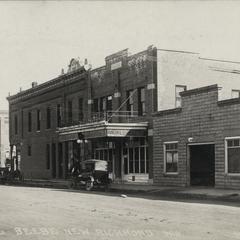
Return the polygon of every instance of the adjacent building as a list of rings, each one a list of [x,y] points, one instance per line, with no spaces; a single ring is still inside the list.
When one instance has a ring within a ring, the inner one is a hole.
[[[9,157],[9,130],[8,132],[9,126],[9,122],[8,111],[6,110],[0,110],[0,159],[0,165],[1,167],[5,167],[7,161]]]
[[[154,150],[157,146],[153,141],[153,136],[158,130],[153,125],[153,113],[171,108],[182,108],[182,99],[180,92],[194,88],[212,84],[218,84],[218,91],[222,99],[239,96],[240,90],[239,82],[240,64],[235,62],[231,62],[201,58],[199,54],[189,52],[165,50],[150,46],[146,50],[130,56],[127,49],[123,50],[106,57],[104,66],[95,69],[90,67],[87,63],[81,64],[78,59],[72,59],[69,65],[67,73],[63,73],[54,79],[39,85],[33,81],[32,88],[8,97],[9,104],[10,130],[10,141],[11,153],[16,152],[16,160],[11,162],[14,168],[21,168],[26,178],[67,178],[71,167],[74,161],[90,158],[104,159],[109,162],[109,171],[115,182],[133,182],[152,183],[154,178],[156,178]],[[153,181],[160,184],[159,180]]]
[[[154,159],[153,163],[154,175],[154,183],[159,185],[178,186],[192,186],[199,185],[214,186],[224,188],[240,188],[240,127],[239,123],[240,119],[240,97],[224,100],[219,100],[219,89],[217,85],[209,86],[190,90],[180,93],[182,103],[182,107],[161,111],[155,114],[154,121]]]

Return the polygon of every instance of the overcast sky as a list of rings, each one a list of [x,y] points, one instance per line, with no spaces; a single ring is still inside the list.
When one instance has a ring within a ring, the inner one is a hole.
[[[88,58],[94,68],[103,65],[105,56],[126,48],[132,53],[144,50],[151,44],[161,48],[199,52],[204,57],[240,61],[240,2],[235,1],[231,2],[216,1],[206,2],[179,2],[175,1],[147,2],[142,1],[120,2],[98,2],[40,1],[36,2],[30,1],[22,2],[18,1],[10,2],[0,2],[0,78],[1,82],[0,95],[0,109],[8,109],[8,104],[5,99],[9,92],[13,94],[18,93],[20,86],[25,90],[31,86],[31,82],[35,81],[42,83],[59,75],[62,68],[66,68],[71,58],[78,57],[82,59]]]

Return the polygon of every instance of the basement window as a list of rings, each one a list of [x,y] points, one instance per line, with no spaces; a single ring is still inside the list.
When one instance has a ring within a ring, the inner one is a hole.
[[[178,142],[166,142],[168,143],[164,143],[164,167],[165,173],[177,173],[178,171]]]
[[[236,137],[238,138],[230,138],[226,139],[226,161],[227,171],[225,172],[232,174],[232,173],[235,174],[237,173],[238,175],[240,172],[240,137]]]

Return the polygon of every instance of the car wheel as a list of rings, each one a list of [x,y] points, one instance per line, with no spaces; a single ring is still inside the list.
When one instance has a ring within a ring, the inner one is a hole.
[[[87,191],[91,191],[93,187],[93,182],[90,180],[89,179],[86,183],[86,189]]]

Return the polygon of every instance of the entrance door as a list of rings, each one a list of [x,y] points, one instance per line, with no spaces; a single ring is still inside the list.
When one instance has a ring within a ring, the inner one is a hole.
[[[191,145],[189,146],[190,154],[190,181],[191,185],[208,186],[213,186],[215,182],[215,151],[214,144],[202,144],[200,145]]]

